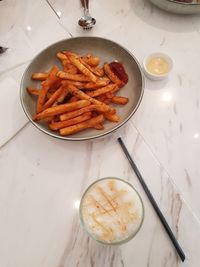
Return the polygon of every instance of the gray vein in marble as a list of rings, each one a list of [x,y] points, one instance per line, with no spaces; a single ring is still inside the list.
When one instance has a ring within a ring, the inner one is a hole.
[[[166,38],[164,36],[160,44],[160,46],[163,46],[165,44]]]
[[[179,193],[175,193],[173,197],[172,204],[172,216],[174,223],[175,231],[176,235],[175,233],[177,240],[179,237],[179,225],[180,215],[182,207],[182,199],[181,201],[180,195]],[[174,255],[176,256],[176,262],[178,266],[179,257],[178,259],[178,254]]]
[[[180,87],[181,85],[182,87],[182,78],[180,74],[177,74],[178,79]]]
[[[162,204],[163,200],[164,188],[164,183],[163,185],[164,181],[163,183],[164,176],[163,178],[164,169],[160,164],[160,178],[161,182],[160,185],[161,183],[160,197],[159,203]]]
[[[60,18],[60,17],[57,13],[56,11],[48,0],[46,0],[47,3],[56,16],[59,20]]]
[[[69,37],[74,37],[70,31],[64,27],[64,25],[58,21],[59,25],[66,31],[67,31],[67,33],[71,36]]]
[[[26,127],[30,122],[27,122],[19,131],[14,134],[16,135],[14,135],[6,142],[1,146],[0,145],[0,149],[3,148],[12,140]]]
[[[173,106],[173,111],[175,115],[177,114],[177,110],[176,103],[174,103]]]
[[[142,139],[142,140],[144,143],[148,148],[152,155],[158,163],[159,165],[163,166],[162,164],[157,157],[155,153],[144,137],[145,136],[142,136],[139,130],[135,124],[134,123],[132,119],[130,122],[138,133],[139,133]],[[163,168],[165,172],[168,176],[168,179],[169,177],[168,183],[172,185],[170,186],[173,186],[174,190],[178,191],[178,192],[180,191],[179,187],[177,187],[176,183],[175,183],[170,174],[167,170],[166,168]],[[194,212],[190,205],[185,201],[183,196],[181,194],[182,200],[182,202],[183,200],[185,205],[194,217],[197,223],[200,225],[200,221],[199,219]],[[168,156],[169,160],[171,159],[171,156]],[[170,195],[168,198],[169,199],[171,199]]]
[[[0,76],[6,74],[6,73],[15,69],[21,66],[29,63],[31,61],[29,60],[27,61],[25,61],[15,65],[11,67],[6,69],[6,70],[0,72]]]
[[[150,267],[151,265],[151,261],[150,263],[151,257],[153,246],[154,241],[155,237],[155,234],[157,229],[157,225],[156,224],[152,233],[151,232],[152,235],[149,247],[149,250],[147,258],[147,267]]]
[[[73,250],[76,245],[77,240],[78,236],[79,228],[80,227],[78,218],[75,216],[72,224],[72,228],[70,232],[71,232],[71,237],[67,240],[71,240],[73,241],[67,244],[62,257],[59,267],[64,267],[66,258],[70,251],[71,250]],[[88,142],[86,145],[86,154],[87,156],[85,158],[85,169],[84,167],[83,175],[84,179],[82,179],[81,189],[81,193],[83,191],[87,182],[89,175],[90,165],[91,165],[93,142]],[[78,262],[77,265],[78,267]],[[93,266],[92,264],[91,266]]]
[[[186,181],[187,181],[188,186],[192,186],[191,178],[187,170],[188,169],[184,169]]]
[[[72,223],[72,228],[70,232],[70,237],[67,239],[70,240],[67,245],[65,249],[64,250],[63,255],[58,266],[59,267],[63,267],[65,266],[65,262],[66,258],[70,251],[71,250],[73,250],[77,241],[78,235],[78,218],[79,217],[75,216]]]
[[[199,99],[197,97],[196,102],[196,107],[199,108]]]
[[[183,126],[181,122],[179,125],[179,130],[181,134],[183,130]]]
[[[46,0],[47,3],[58,19],[60,20],[60,17],[54,8],[49,1],[50,0]],[[58,20],[59,25],[66,31],[66,28],[64,27],[63,26]],[[72,37],[73,37],[72,33],[67,30],[67,33]]]

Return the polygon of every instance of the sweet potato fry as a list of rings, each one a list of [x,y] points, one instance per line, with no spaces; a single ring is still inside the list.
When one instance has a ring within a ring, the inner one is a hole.
[[[116,114],[105,113],[104,116],[106,119],[112,122],[116,122],[116,123],[120,121],[120,117]]]
[[[53,130],[58,130],[62,128],[68,127],[69,126],[74,125],[79,123],[90,119],[92,115],[91,112],[87,112],[89,113],[86,113],[80,116],[73,118],[72,119],[58,122],[52,122],[49,124],[49,128]]]
[[[97,77],[86,67],[82,64],[78,57],[77,57],[73,55],[69,55],[68,57],[72,64],[77,67],[80,71],[82,73],[86,76],[90,78],[89,79],[93,82],[97,82],[98,78],[99,77]]]
[[[104,130],[104,127],[102,123],[99,123],[97,124],[92,127],[98,130]]]
[[[108,110],[102,105],[90,105],[86,107],[84,107],[82,108],[74,111],[65,113],[60,115],[59,117],[60,121],[68,120],[75,117],[79,116],[87,112],[93,111],[97,111],[101,113],[104,113]]]
[[[53,93],[46,103],[42,106],[42,110],[40,111],[42,111],[48,108],[53,105],[54,102],[60,97],[64,90],[65,89],[61,86],[60,88]]]
[[[79,59],[80,63],[81,63],[91,72],[100,77],[102,77],[104,74],[104,69],[99,67],[93,67],[88,64],[83,60],[80,58]]]
[[[54,116],[50,116],[52,117],[48,117],[44,119],[45,122],[50,123],[54,120]]]
[[[110,64],[105,63],[104,66],[104,70],[106,74],[110,79],[113,83],[117,84],[120,88],[123,87],[124,83],[113,73],[109,65]]]
[[[116,123],[120,121],[120,117],[116,113],[116,109],[108,104],[113,103],[119,105],[124,105],[130,100],[126,97],[120,96],[116,96],[116,92],[123,86],[125,85],[125,81],[121,81],[121,74],[114,61],[110,64],[104,63],[103,68],[100,64],[100,57],[91,54],[81,55],[77,53],[63,50],[63,51],[56,52],[56,56],[62,65],[62,71],[55,64],[49,72],[36,72],[31,75],[33,80],[41,81],[41,88],[37,89],[33,87],[28,87],[27,92],[32,95],[37,96],[36,101],[36,113],[33,117],[34,122],[42,120],[48,124],[51,130],[59,131],[60,135],[69,135],[90,128],[98,130],[104,130],[103,120],[107,120]],[[123,70],[123,65],[119,67]],[[120,76],[117,75],[118,71]]]
[[[62,103],[65,99],[69,93],[68,89],[66,88],[65,87],[63,91],[57,100],[58,103]]]
[[[56,55],[59,60],[64,61],[65,60],[69,62],[68,58],[67,57],[64,53],[60,52],[59,51]]]
[[[93,56],[89,54],[87,55],[82,57],[82,60],[86,63],[91,66],[95,66],[99,65],[100,61],[100,58],[98,57],[93,57]]]
[[[88,95],[92,97],[96,97],[100,95],[102,95],[113,90],[117,85],[115,84],[112,84],[108,85],[104,87],[98,89],[94,91],[87,92]]]
[[[106,78],[101,78],[103,79],[100,79],[95,83],[92,82],[84,83],[81,88],[82,89],[95,90],[100,87],[103,87],[109,84],[110,80]]]
[[[47,79],[49,74],[50,73],[33,73],[31,77],[33,80],[43,81]]]
[[[90,102],[87,100],[80,100],[76,102],[63,104],[48,108],[40,113],[39,113],[34,116],[33,115],[33,120],[36,121],[44,119],[50,116],[53,116],[61,114],[66,112],[71,111],[82,108],[83,107],[90,105]]]
[[[117,96],[115,96],[111,98],[111,102],[116,104],[123,105],[127,104],[129,100],[127,97]]]
[[[82,74],[73,74],[67,73],[63,71],[59,71],[57,74],[57,76],[61,78],[62,79],[70,80],[75,81],[85,82],[89,82],[91,81],[90,78],[89,78]]]
[[[65,59],[64,61],[62,61],[63,68],[65,72],[72,74],[77,74],[78,73],[78,69],[72,64],[71,65],[70,61],[68,62],[67,63]]]
[[[58,67],[54,65],[51,70],[48,77],[42,84],[42,89],[40,91],[37,103],[37,107],[36,109],[37,113],[41,112],[42,111],[42,107],[45,101],[46,95],[51,86],[55,85],[55,83],[60,82],[59,78],[55,76],[58,71]]]
[[[31,87],[27,87],[27,92],[32,95],[39,96],[39,89],[36,89]]]
[[[63,54],[67,56],[67,57],[72,56],[78,57],[79,55],[77,53],[70,51],[62,51]]]
[[[104,116],[102,115],[100,115],[96,117],[83,122],[79,123],[75,125],[60,129],[59,131],[62,136],[69,135],[76,133],[85,129],[92,128],[96,125],[102,122],[103,122],[104,118]]]
[[[85,86],[86,83],[87,85],[87,83],[76,81],[68,80],[67,79],[66,84],[72,84],[78,88],[81,89],[83,89],[81,88]]]
[[[104,107],[106,111],[107,109],[107,112],[112,113],[114,114],[116,111],[115,109],[95,99],[86,94],[71,84],[68,84],[68,88],[70,92],[71,93],[75,96],[76,96],[80,99],[87,100],[94,104],[99,105],[105,106]]]
[[[112,99],[114,97],[114,93],[112,92],[107,92],[105,95],[106,98],[108,99]]]

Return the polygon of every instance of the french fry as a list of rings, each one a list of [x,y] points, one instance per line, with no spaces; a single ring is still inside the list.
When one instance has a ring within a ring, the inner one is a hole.
[[[60,97],[64,90],[64,89],[62,86],[52,94],[46,103],[42,106],[42,110],[40,111],[42,111],[48,108],[53,105],[54,102]]]
[[[103,122],[104,118],[104,116],[102,115],[100,115],[96,117],[75,125],[60,129],[59,132],[62,136],[70,135],[76,133],[85,129],[92,128],[96,125],[102,122]]]
[[[110,80],[106,78],[101,78],[103,79],[99,79],[96,83],[90,82],[84,83],[86,82],[72,81],[67,81],[67,83],[70,83],[77,87],[77,88],[85,90],[85,89],[90,90],[96,90],[97,88],[105,86],[109,84]]]
[[[50,116],[52,117],[48,117],[44,119],[45,122],[50,123],[54,120],[54,116]]]
[[[89,79],[93,82],[97,82],[98,78],[99,77],[97,77],[86,67],[82,64],[78,57],[77,57],[73,55],[69,55],[68,57],[72,64],[77,67],[80,71],[82,73],[86,76],[90,78]]]
[[[83,89],[94,90],[100,87],[101,87],[105,86],[109,84],[110,80],[106,78],[100,78],[96,83],[90,82],[82,84],[84,85],[80,88]]]
[[[91,112],[87,112],[89,113],[86,113],[80,116],[73,118],[72,119],[58,122],[52,122],[49,124],[49,128],[55,131],[60,129],[63,128],[73,125],[74,125],[87,120],[91,118]]]
[[[99,89],[98,89],[94,91],[87,92],[87,96],[88,95],[92,97],[96,97],[100,95],[102,95],[113,90],[114,89],[116,89],[114,88],[118,86],[115,84],[111,84],[109,85],[108,85]]]
[[[36,89],[31,87],[27,87],[27,92],[32,95],[39,96],[39,89]]]
[[[106,119],[112,122],[116,122],[116,123],[120,121],[120,117],[116,114],[105,113],[104,116]]]
[[[52,85],[56,85],[54,84],[60,80],[55,76],[58,71],[58,67],[55,65],[54,65],[51,70],[48,77],[42,84],[42,89],[40,91],[39,96],[37,102],[37,106],[36,110],[38,114],[40,112],[42,111],[42,107],[45,101],[46,95],[48,91]]]
[[[82,108],[83,107],[90,105],[90,102],[87,100],[80,100],[76,102],[63,104],[48,108],[43,111],[39,113],[34,116],[33,115],[33,120],[36,121],[44,119],[50,116],[53,116],[61,114],[67,112]]]
[[[111,102],[116,104],[123,105],[127,104],[129,100],[127,97],[118,96],[114,96],[111,98]]]
[[[93,56],[89,54],[87,55],[82,57],[82,60],[86,63],[91,66],[95,66],[99,65],[100,61],[100,58],[98,57],[93,57]]]
[[[114,97],[114,93],[112,92],[107,92],[105,95],[106,98],[108,99],[112,99]]]
[[[76,56],[74,57],[80,56],[76,53],[71,51],[62,51],[62,53],[68,57],[71,56]]]
[[[66,88],[65,87],[63,91],[57,100],[58,103],[62,103],[65,99],[69,93],[68,89]]]
[[[115,96],[115,94],[124,84],[111,68],[108,63],[104,63],[103,68],[100,65],[100,57],[89,54],[82,56],[76,53],[69,51],[60,51],[55,54],[60,61],[63,67],[61,71],[56,65],[52,66],[50,72],[36,72],[32,74],[32,80],[41,81],[41,89],[37,89],[33,87],[27,87],[27,92],[32,95],[37,96],[36,109],[36,115],[32,116],[34,121],[38,121],[42,120],[48,124],[50,129],[54,131],[59,131],[60,135],[69,135],[90,128],[98,130],[103,130],[104,128],[103,122],[105,119],[116,123],[120,121],[120,117],[116,113],[116,109],[108,104],[113,103],[119,105],[124,105],[130,100],[126,97],[120,96]]]
[[[33,80],[43,81],[47,79],[49,74],[50,73],[33,73],[31,77]]]
[[[120,88],[124,86],[124,84],[112,71],[109,65],[110,64],[105,63],[104,66],[104,70],[106,74],[110,79],[113,83],[117,84],[119,87]]]
[[[66,84],[72,84],[78,88],[81,89],[86,85],[84,84],[88,84],[87,83],[76,81],[68,80],[67,79]]]
[[[107,110],[104,106],[100,105],[89,105],[89,106],[81,108],[81,109],[70,112],[65,113],[60,115],[59,117],[60,121],[63,121],[68,120],[72,118],[76,117],[88,112],[92,111],[96,111],[101,113],[105,113]]]
[[[71,63],[67,63],[63,65],[64,71],[71,74],[77,74],[78,73],[78,69],[72,64]]]
[[[59,60],[64,61],[65,60],[69,62],[68,58],[67,57],[64,53],[60,52],[59,51],[56,55]]]
[[[104,127],[102,123],[99,123],[97,124],[92,127],[98,130],[104,130]]]
[[[68,84],[68,88],[71,94],[72,93],[75,97],[76,95],[79,99],[86,100],[87,100],[94,104],[99,105],[105,106],[104,107],[106,111],[107,109],[107,112],[112,113],[114,114],[116,111],[115,109],[95,99],[86,94],[71,84]]]
[[[83,60],[80,58],[79,59],[80,63],[81,63],[91,72],[100,77],[102,77],[104,74],[104,69],[102,68],[97,67],[93,67],[88,64]]]
[[[58,77],[62,79],[70,80],[75,81],[85,82],[89,82],[91,81],[90,78],[89,78],[82,74],[73,74],[67,73],[63,71],[59,71],[57,74],[57,78]]]
[[[80,99],[78,97],[74,96],[72,96],[68,102],[68,103],[72,103],[78,101]]]

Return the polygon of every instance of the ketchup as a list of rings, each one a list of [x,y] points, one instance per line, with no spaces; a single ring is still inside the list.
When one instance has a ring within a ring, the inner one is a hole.
[[[125,70],[123,65],[122,64],[122,63],[115,61],[114,61],[109,64],[109,65],[113,73],[125,84],[128,82],[128,76]]]

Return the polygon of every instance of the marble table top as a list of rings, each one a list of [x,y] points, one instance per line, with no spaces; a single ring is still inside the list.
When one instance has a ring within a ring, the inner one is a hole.
[[[33,56],[50,44],[62,39],[78,36],[101,36],[115,41],[124,46],[133,53],[141,64],[145,56],[152,52],[164,52],[174,59],[174,68],[168,80],[153,82],[145,78],[145,91],[141,105],[130,121],[115,133],[105,138],[91,142],[66,142],[52,138],[39,131],[28,122],[22,110],[18,109],[16,117],[22,117],[23,122],[16,130],[15,134],[10,134],[0,148],[0,267],[171,267],[182,266],[199,267],[200,237],[200,168],[198,164],[200,160],[200,82],[199,78],[200,62],[200,16],[181,16],[167,13],[155,7],[146,0],[112,0],[90,1],[91,13],[97,20],[97,26],[91,31],[83,31],[76,25],[81,13],[79,1],[69,0],[30,1],[2,0],[0,4],[0,45],[9,46],[9,52],[0,56],[0,79],[1,99],[6,94],[6,85],[17,93],[23,72]],[[120,177],[131,182],[141,195],[145,205],[145,217],[143,226],[134,239],[123,245],[111,247],[102,245],[89,238],[80,225],[77,204],[87,186],[97,179],[108,176]],[[186,260],[183,264],[179,259],[171,243],[137,179],[117,142],[118,136],[122,137],[163,213],[186,254]],[[15,116],[8,122],[15,125]],[[13,94],[17,103],[19,104],[18,95]]]

